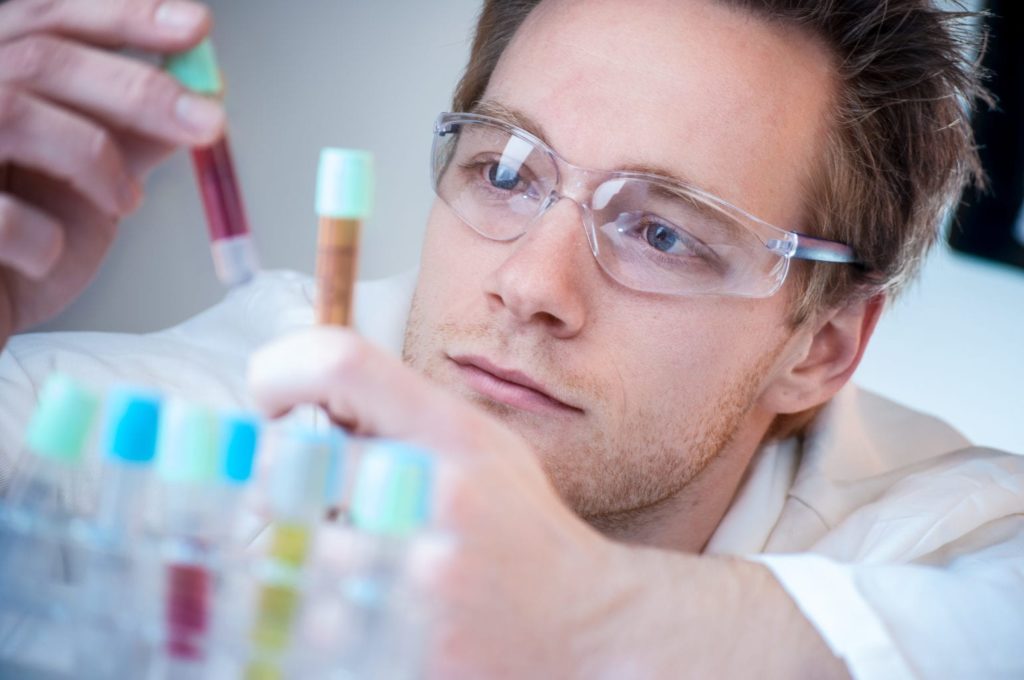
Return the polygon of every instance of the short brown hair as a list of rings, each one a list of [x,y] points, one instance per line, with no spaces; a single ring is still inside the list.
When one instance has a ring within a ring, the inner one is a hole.
[[[937,239],[945,213],[967,183],[982,177],[970,123],[970,109],[977,96],[985,94],[979,84],[975,45],[979,37],[969,24],[970,13],[938,9],[931,0],[713,0],[755,13],[769,21],[797,26],[822,42],[836,58],[838,87],[832,110],[833,119],[818,181],[811,187],[804,231],[852,245],[864,266],[854,267],[805,262],[793,272],[804,289],[794,305],[791,320],[796,326],[814,317],[815,312],[881,292],[894,293],[915,276],[923,257]],[[485,0],[478,22],[468,65],[453,97],[454,111],[469,111],[480,102],[495,67],[519,26],[541,0]]]

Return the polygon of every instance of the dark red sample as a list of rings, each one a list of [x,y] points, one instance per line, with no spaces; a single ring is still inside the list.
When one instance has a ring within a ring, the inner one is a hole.
[[[216,240],[224,239],[249,233],[249,228],[226,134],[210,146],[192,149],[192,157],[207,218],[211,239]]]

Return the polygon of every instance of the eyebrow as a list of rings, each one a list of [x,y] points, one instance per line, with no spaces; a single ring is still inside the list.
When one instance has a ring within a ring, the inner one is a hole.
[[[488,116],[497,119],[526,131],[549,145],[551,145],[541,125],[525,113],[492,99],[484,99],[473,106],[470,113]]]
[[[528,114],[493,99],[485,99],[477,103],[469,113],[484,115],[497,119],[526,131],[551,146],[551,143],[542,126]],[[643,163],[632,163],[615,169],[621,171],[639,174],[652,175],[694,188],[702,188],[698,184],[681,175],[662,166]]]

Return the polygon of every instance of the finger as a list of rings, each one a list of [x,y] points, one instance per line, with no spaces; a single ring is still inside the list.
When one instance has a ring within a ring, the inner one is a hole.
[[[256,352],[249,362],[249,385],[256,402],[269,415],[280,415],[301,404],[323,404],[336,420],[352,423],[360,434],[401,439],[418,443],[436,451],[448,453],[482,451],[502,444],[502,437],[508,436],[505,428],[495,428],[488,418],[403,364],[396,358],[373,346],[348,329],[332,327],[313,327],[278,340]],[[485,448],[483,436],[490,434]]]
[[[0,193],[0,263],[11,267],[28,277],[35,280],[43,278],[52,268],[60,256],[63,246],[63,232],[59,224],[50,216],[10,195]]]
[[[91,122],[23,92],[0,86],[0,162],[7,162],[38,170],[65,181],[105,212],[112,215],[122,215],[134,209],[140,197],[140,189],[127,173],[121,154],[110,132]]]
[[[52,101],[64,104],[98,119],[109,126],[136,132],[170,144],[207,145],[221,135],[225,116],[220,104],[208,98],[187,91],[170,76],[151,65],[132,58],[77,44],[68,40],[49,35],[30,35],[0,45],[0,82],[20,85]]]
[[[62,225],[64,243],[59,259],[48,275],[41,280],[31,280],[23,276],[8,276],[5,286],[12,298],[21,301],[17,309],[17,328],[25,330],[52,317],[80,292],[93,277],[116,234],[118,221],[100,210],[61,180],[21,167],[13,167],[8,174],[7,193],[32,206],[45,206],[45,212]]]
[[[187,0],[15,0],[0,5],[0,42],[10,41],[33,33],[56,33],[90,41],[96,44],[111,46],[128,46],[160,52],[182,51],[198,43],[209,31],[212,19],[209,10],[201,4]]]

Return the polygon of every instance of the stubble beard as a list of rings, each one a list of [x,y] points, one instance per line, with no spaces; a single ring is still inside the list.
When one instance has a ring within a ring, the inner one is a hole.
[[[557,431],[539,417],[476,395],[463,393],[445,379],[441,349],[452,339],[495,334],[493,330],[480,326],[444,323],[431,327],[425,318],[417,289],[412,302],[403,348],[403,361],[443,387],[452,390],[504,422],[529,442],[557,492],[577,515],[605,533],[625,533],[658,519],[668,502],[680,495],[722,452],[732,440],[754,403],[772,361],[768,352],[721,391],[719,399],[699,413],[676,413],[668,427],[658,427],[650,411],[635,407],[623,415],[613,432],[590,419],[580,427]],[[551,377],[566,375],[555,361],[534,366],[538,373]],[[566,379],[577,384],[584,380],[576,376]],[[601,395],[597,385],[589,396]]]

